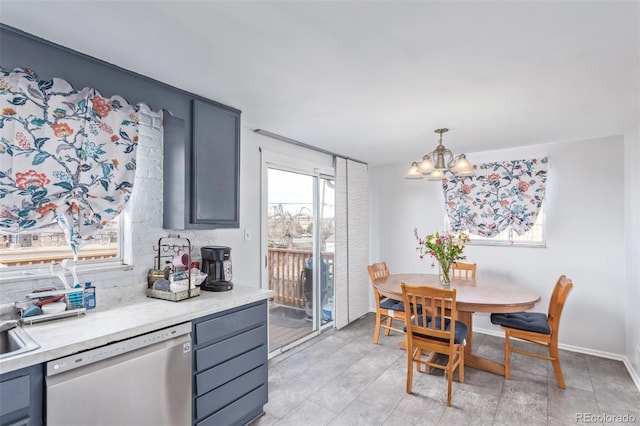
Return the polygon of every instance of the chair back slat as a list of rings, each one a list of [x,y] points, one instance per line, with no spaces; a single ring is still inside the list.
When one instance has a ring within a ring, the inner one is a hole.
[[[419,306],[420,306],[415,296],[414,297],[413,295],[409,297],[410,303],[409,307],[410,305],[411,316],[417,318],[419,318],[423,313],[420,311]]]
[[[452,264],[452,273],[453,277],[468,279],[475,279],[477,264],[473,263],[474,264],[468,263],[457,262]]]

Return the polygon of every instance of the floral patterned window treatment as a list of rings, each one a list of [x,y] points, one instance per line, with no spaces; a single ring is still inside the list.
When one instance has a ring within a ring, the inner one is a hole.
[[[495,236],[510,226],[517,234],[521,235],[531,229],[539,212],[544,198],[547,175],[548,157],[540,159],[522,160],[481,164],[475,177],[455,177],[451,172],[447,172],[443,184],[446,211],[453,231],[457,232],[467,230],[473,234],[489,237]]]
[[[0,230],[17,233],[38,228],[57,222],[64,232],[76,261],[78,248],[108,221],[120,214],[131,194],[134,180],[138,134],[138,107],[130,105],[121,97],[104,98],[93,88],[75,90],[63,79],[40,80],[34,72],[26,68],[10,71],[0,68],[0,204]]]

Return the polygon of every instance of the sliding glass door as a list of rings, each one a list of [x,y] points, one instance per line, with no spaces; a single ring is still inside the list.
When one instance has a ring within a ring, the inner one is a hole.
[[[331,325],[334,316],[333,291],[334,204],[335,200],[332,177],[322,176],[316,172],[287,169],[285,166],[266,163],[266,201],[264,206],[265,218],[264,222],[265,280],[263,287],[273,290],[274,294],[269,303],[269,349],[271,353],[282,351],[318,334],[323,326]]]

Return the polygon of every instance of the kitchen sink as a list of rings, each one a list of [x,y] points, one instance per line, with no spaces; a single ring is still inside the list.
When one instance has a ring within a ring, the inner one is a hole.
[[[9,321],[0,321],[0,360],[37,349],[40,347],[27,333],[23,328],[19,326],[17,321],[13,320]]]

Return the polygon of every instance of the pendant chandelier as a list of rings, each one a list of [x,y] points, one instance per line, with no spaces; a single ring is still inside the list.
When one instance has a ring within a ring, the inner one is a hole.
[[[447,132],[448,128],[441,128],[434,131],[440,135],[438,146],[431,152],[423,156],[422,161],[418,162],[414,161],[411,165],[405,177],[408,179],[421,179],[426,176],[427,179],[435,181],[444,179],[444,171],[450,170],[456,176],[462,177],[467,176],[475,176],[475,171],[463,153],[456,156],[448,149],[443,146],[442,141],[442,137],[443,133]]]

